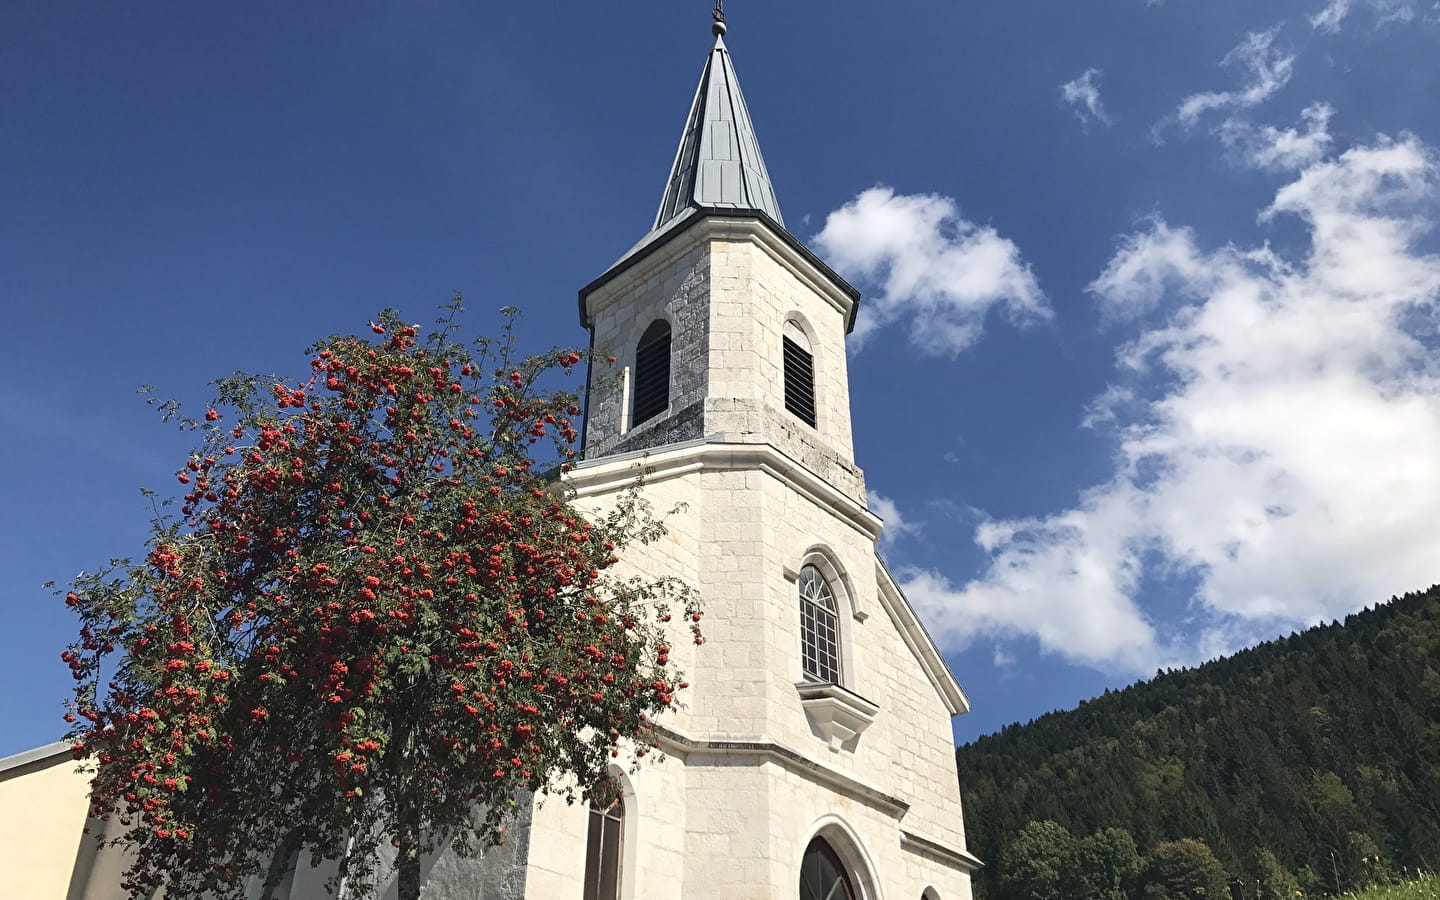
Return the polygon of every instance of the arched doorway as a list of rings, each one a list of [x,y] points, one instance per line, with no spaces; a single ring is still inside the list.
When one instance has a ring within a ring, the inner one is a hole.
[[[857,900],[857,896],[842,862],[830,845],[822,838],[816,837],[809,844],[802,859],[799,895],[800,900]]]

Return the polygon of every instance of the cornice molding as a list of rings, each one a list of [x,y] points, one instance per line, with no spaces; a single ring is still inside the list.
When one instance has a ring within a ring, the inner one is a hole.
[[[921,855],[969,874],[983,867],[984,863],[967,851],[952,848],[902,829],[900,831],[902,849]]]
[[[655,273],[706,241],[717,240],[751,243],[761,248],[844,316],[847,334],[853,330],[860,297],[859,292],[767,214],[759,210],[700,210],[653,234],[630,251],[602,275],[579,292],[580,323],[588,329],[592,327],[595,313],[614,302]]]
[[[669,754],[681,758],[686,765],[704,765],[706,756],[712,755],[727,760],[737,757],[752,757],[760,761],[774,762],[791,772],[871,806],[900,821],[910,808],[910,803],[879,790],[782,745],[771,741],[698,740],[659,725],[651,725],[652,731],[660,748]]]
[[[866,506],[843,492],[770,443],[729,443],[718,437],[584,461],[563,476],[563,481],[574,489],[577,499],[611,492],[628,484],[656,483],[684,475],[706,471],[763,471],[822,508],[827,509],[872,542],[878,540],[883,524]]]

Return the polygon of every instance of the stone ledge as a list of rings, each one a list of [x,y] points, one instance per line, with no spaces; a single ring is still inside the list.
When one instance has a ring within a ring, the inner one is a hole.
[[[584,460],[562,478],[580,498],[613,491],[619,483],[633,483],[640,480],[653,483],[699,471],[761,471],[787,485],[820,508],[832,513],[871,541],[877,541],[883,524],[862,502],[819,476],[783,450],[768,443],[732,442],[723,435],[709,435],[702,441],[691,440],[682,444],[665,446],[637,455],[633,452]]]
[[[902,848],[950,866],[969,874],[983,867],[985,863],[966,851],[954,849],[902,829],[900,833]]]
[[[839,752],[842,746],[865,731],[873,722],[880,706],[834,683],[798,683],[796,687],[807,717],[825,738],[831,752]]]
[[[708,754],[728,759],[738,756],[755,758],[757,762],[770,761],[811,781],[868,804],[900,821],[911,807],[908,802],[883,792],[776,743],[767,741],[696,740],[659,725],[651,725],[659,747],[679,758],[686,765],[704,765],[702,758]]]

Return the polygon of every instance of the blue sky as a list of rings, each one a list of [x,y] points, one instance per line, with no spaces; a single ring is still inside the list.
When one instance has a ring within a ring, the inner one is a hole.
[[[1194,663],[1440,580],[1440,367],[1432,360],[1440,302],[1437,184],[1440,141],[1440,5],[1431,0],[1111,0],[1107,3],[731,2],[728,40],[789,227],[867,294],[850,352],[857,457],[889,528],[885,554],[975,703],[955,727],[962,741],[1174,666]],[[574,294],[648,230],[708,45],[708,3],[647,0],[621,4],[311,3],[82,5],[12,0],[0,9],[0,298],[10,336],[0,360],[0,560],[0,756],[55,739],[68,678],[58,656],[74,625],[41,585],[140,549],[147,524],[139,487],[167,488],[190,443],[144,408],[137,385],[200,406],[210,380],[235,370],[297,372],[313,337],[357,329],[386,305],[422,321],[457,288],[467,295],[474,331],[492,330],[500,305],[520,305],[528,342],[583,344]]]

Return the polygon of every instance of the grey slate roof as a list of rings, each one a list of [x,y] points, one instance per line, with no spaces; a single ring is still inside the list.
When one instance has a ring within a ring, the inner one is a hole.
[[[700,209],[735,209],[760,210],[783,227],[783,220],[752,123],[723,36],[717,36],[700,81],[651,233],[658,231],[675,220]]]

